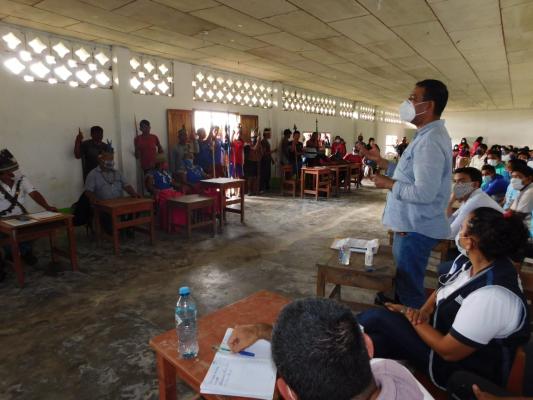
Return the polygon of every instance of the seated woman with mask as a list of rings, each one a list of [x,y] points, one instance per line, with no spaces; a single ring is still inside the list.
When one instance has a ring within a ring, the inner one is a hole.
[[[161,153],[156,156],[155,168],[151,170],[146,174],[145,181],[145,185],[149,193],[153,196],[158,208],[158,213],[160,221],[160,225],[162,229],[166,229],[168,220],[168,210],[167,203],[170,198],[177,198],[184,194],[182,190],[179,190],[178,184],[168,171],[169,167],[164,154]],[[186,222],[186,215],[183,209],[174,208],[172,211],[171,221],[174,226],[179,225],[184,225]]]
[[[439,287],[419,310],[408,308],[400,304],[386,303],[387,309],[369,310],[359,315],[358,320],[375,344],[375,357],[402,359],[408,359],[418,368],[428,371],[433,383],[442,389],[446,387],[447,381],[454,372],[461,370],[472,372],[500,385],[506,384],[517,347],[527,342],[530,336],[528,308],[515,267],[510,258],[527,247],[528,231],[519,218],[512,216],[505,217],[500,211],[484,207],[473,211],[465,221],[455,240],[460,253],[449,272],[439,278]]]

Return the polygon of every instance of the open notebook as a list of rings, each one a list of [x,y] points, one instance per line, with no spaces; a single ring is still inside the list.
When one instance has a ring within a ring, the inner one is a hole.
[[[218,351],[200,387],[201,394],[212,394],[247,397],[267,400],[271,400],[273,397],[276,379],[276,369],[272,361],[270,341],[260,340],[245,350],[255,354],[255,357],[242,356],[242,355]],[[228,347],[227,342],[233,330],[228,327],[221,345],[223,347]]]

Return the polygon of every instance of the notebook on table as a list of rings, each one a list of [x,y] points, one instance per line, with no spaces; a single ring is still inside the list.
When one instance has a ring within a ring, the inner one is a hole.
[[[270,342],[261,339],[257,342],[245,350],[254,354],[254,357],[245,356],[233,353],[218,351],[200,387],[201,394],[211,394],[246,397],[259,399],[270,400],[273,398],[276,380],[276,369],[272,359]],[[232,333],[232,329],[228,327],[220,346],[224,348],[229,348],[227,343]]]

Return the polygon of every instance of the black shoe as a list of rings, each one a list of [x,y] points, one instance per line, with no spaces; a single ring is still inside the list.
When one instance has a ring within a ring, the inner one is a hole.
[[[31,252],[26,254],[21,256],[21,257],[25,264],[32,266],[38,263],[38,258]]]
[[[397,302],[393,299],[385,295],[384,292],[378,292],[375,297],[374,302],[374,304],[384,306],[386,302],[387,303],[395,303]]]

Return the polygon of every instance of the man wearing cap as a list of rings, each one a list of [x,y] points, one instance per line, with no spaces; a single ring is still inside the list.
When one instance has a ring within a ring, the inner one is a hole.
[[[35,202],[48,211],[58,211],[55,207],[49,205],[45,198],[36,190],[27,177],[21,174],[18,163],[12,154],[6,149],[0,151],[0,218],[5,217],[9,217],[28,213],[25,207],[26,197],[31,197]],[[31,242],[22,242],[20,245],[21,258],[29,265],[34,265],[38,260],[33,254]],[[3,260],[0,257],[0,281],[5,277]],[[8,254],[10,249],[5,249]]]

